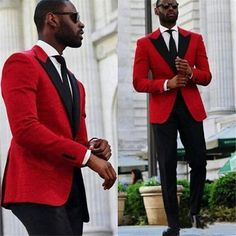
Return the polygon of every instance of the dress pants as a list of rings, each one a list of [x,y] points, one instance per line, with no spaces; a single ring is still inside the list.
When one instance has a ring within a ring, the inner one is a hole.
[[[176,176],[177,160],[177,131],[179,131],[181,140],[185,149],[186,157],[187,160],[191,169],[190,176],[190,214],[199,214],[201,201],[203,193],[206,176],[206,148],[203,127],[203,123],[195,121],[192,117],[187,108],[180,92],[178,93],[175,104],[172,112],[168,120],[162,124],[153,124],[154,135],[158,161],[160,170],[160,175],[163,197],[164,204],[169,227],[175,228],[179,228],[178,209],[178,204],[176,192],[177,192],[176,182],[177,178]]]
[[[60,206],[52,206],[40,204],[28,203],[15,203],[8,206],[17,217],[24,225],[30,236],[43,235],[72,235],[81,236],[83,229],[83,220],[81,207],[81,203],[79,199],[79,191],[75,179],[73,181],[71,192],[67,201],[64,205]]]

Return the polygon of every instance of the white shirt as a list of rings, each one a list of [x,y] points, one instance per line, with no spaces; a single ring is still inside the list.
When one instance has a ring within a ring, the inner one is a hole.
[[[47,43],[41,40],[37,40],[39,41],[35,44],[38,46],[43,49],[43,50],[48,56],[55,67],[61,78],[62,81],[63,79],[62,80],[61,70],[61,65],[53,56],[59,55],[58,51],[53,47]],[[89,159],[91,154],[91,150],[88,149],[84,157],[82,164],[85,165]],[[72,91],[71,84],[69,78],[68,81],[71,93],[73,96]]]
[[[169,43],[170,37],[170,33],[166,32],[168,29],[169,31],[169,29],[161,25],[160,26],[160,31],[168,49],[169,51]],[[177,52],[178,50],[179,34],[177,25],[176,25],[172,28],[170,29],[173,30],[172,33],[172,35],[174,39],[176,46]]]
[[[169,28],[163,27],[165,26],[160,25],[160,31],[165,42],[168,49],[169,51],[169,43],[170,37],[170,33],[166,32],[166,31],[170,29]],[[179,39],[179,33],[177,25],[175,25],[175,26],[171,28],[172,31],[173,29],[172,34],[173,38],[175,42],[177,51],[178,53]],[[167,79],[164,83],[164,91],[168,91],[169,89],[167,88],[167,84],[168,80]],[[193,74],[188,78],[191,79],[193,75]]]
[[[170,33],[166,32],[166,31],[170,29],[163,26],[161,24],[160,27],[160,31],[165,42],[168,49],[169,51],[169,43],[170,37]],[[175,42],[177,51],[178,51],[179,34],[177,25],[175,25],[175,26],[171,28],[172,31],[173,29],[172,34],[173,38]],[[167,84],[168,80],[165,80],[164,85],[164,91],[168,91],[169,89],[167,88]]]
[[[49,57],[51,61],[57,70],[58,74],[59,74],[62,81],[63,81],[63,79],[61,73],[61,64],[56,60],[57,59],[53,56],[60,55],[57,51],[57,50],[47,43],[41,40],[38,40],[37,45],[38,46],[42,48],[46,53]],[[70,90],[72,97],[73,99],[73,96],[71,84],[69,78],[67,77],[68,78],[68,82]]]

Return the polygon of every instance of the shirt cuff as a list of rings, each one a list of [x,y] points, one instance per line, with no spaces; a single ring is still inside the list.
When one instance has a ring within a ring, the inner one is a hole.
[[[168,91],[170,89],[167,88],[167,84],[168,80],[165,80],[164,85],[164,91]]]
[[[84,159],[82,163],[82,165],[86,165],[89,159],[91,154],[91,150],[88,149],[84,157]]]

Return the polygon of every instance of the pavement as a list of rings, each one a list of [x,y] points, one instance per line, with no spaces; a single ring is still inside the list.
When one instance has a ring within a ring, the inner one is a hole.
[[[180,236],[236,236],[236,222],[234,223],[216,223],[208,226],[207,228],[203,229],[190,228],[186,229],[181,229],[180,234]],[[118,229],[118,236],[162,236],[162,231],[166,229],[166,226],[119,226]]]

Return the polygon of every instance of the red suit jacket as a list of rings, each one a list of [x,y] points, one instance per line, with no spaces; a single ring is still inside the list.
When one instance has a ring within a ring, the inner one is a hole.
[[[164,81],[172,78],[176,73],[174,64],[170,57],[168,49],[161,34],[159,29],[154,32],[138,40],[137,45],[134,62],[133,73],[133,84],[135,89],[139,92],[145,92],[150,94],[149,100],[150,110],[150,123],[164,123],[168,118],[173,108],[178,90],[174,89],[168,91],[164,91]],[[193,77],[190,79],[185,87],[180,88],[182,96],[193,118],[197,121],[201,121],[206,117],[206,113],[198,90],[197,85],[201,85],[205,86],[209,84],[211,80],[211,73],[210,73],[208,61],[202,37],[201,35],[179,28],[179,35],[178,56],[187,60],[192,68],[193,70]],[[150,70],[152,73],[152,79],[147,78]]]
[[[71,72],[69,76],[73,94],[73,111],[70,112],[59,75],[56,69],[44,51],[39,46],[34,46],[31,50],[14,54],[8,58],[3,69],[1,85],[3,98],[5,103],[10,126],[13,137],[11,143],[4,175],[2,197],[2,206],[7,207],[8,203],[25,202],[41,203],[56,206],[63,205],[66,201],[69,195],[71,189],[73,173],[76,166],[77,168],[79,183],[85,211],[84,220],[88,220],[87,208],[84,187],[80,168],[87,150],[87,146],[88,142],[85,121],[85,92],[81,83],[77,81]]]

